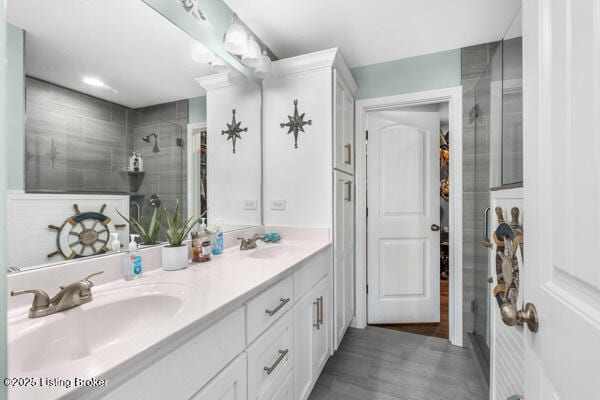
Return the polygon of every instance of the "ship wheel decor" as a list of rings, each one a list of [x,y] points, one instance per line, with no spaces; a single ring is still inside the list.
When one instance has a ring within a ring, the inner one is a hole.
[[[57,231],[57,250],[48,254],[47,257],[50,258],[60,254],[66,259],[76,259],[105,253],[110,250],[107,245],[110,237],[110,233],[114,233],[118,228],[123,228],[127,225],[117,225],[112,223],[111,218],[103,214],[107,204],[103,204],[98,212],[81,212],[78,205],[74,203],[73,207],[75,214],[65,220],[61,226],[51,225],[47,228]]]
[[[298,148],[297,140],[298,140],[298,132],[304,132],[304,125],[312,125],[312,120],[304,121],[305,113],[299,114],[297,105],[299,100],[294,100],[294,116],[288,116],[289,121],[286,123],[280,123],[281,128],[287,127],[289,128],[287,134],[294,132],[294,148]]]
[[[235,114],[236,114],[236,110],[234,108],[232,111],[232,120],[231,124],[227,123],[227,130],[222,130],[222,135],[228,135],[227,140],[232,140],[233,146],[233,153],[236,153],[236,140],[241,138],[241,132],[248,132],[248,127],[242,128],[240,127],[242,122],[237,122]]]

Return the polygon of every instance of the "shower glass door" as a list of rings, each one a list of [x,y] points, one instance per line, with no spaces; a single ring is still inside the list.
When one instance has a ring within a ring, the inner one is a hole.
[[[475,225],[477,232],[473,245],[474,265],[474,297],[472,308],[474,318],[471,332],[484,351],[489,353],[489,340],[490,324],[489,313],[491,288],[487,278],[491,275],[488,264],[488,249],[482,245],[483,241],[488,239],[489,233],[486,233],[486,211],[490,204],[490,188],[499,185],[499,170],[495,165],[502,161],[498,151],[502,148],[494,145],[495,141],[501,140],[502,132],[502,73],[502,66],[503,48],[501,42],[495,46],[490,46],[489,62],[474,88],[475,103],[473,116],[475,133],[474,154],[474,165]]]

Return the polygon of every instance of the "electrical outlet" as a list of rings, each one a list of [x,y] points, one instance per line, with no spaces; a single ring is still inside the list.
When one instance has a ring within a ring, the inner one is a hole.
[[[285,210],[286,208],[286,201],[284,200],[272,200],[271,203],[271,210]]]
[[[255,200],[244,200],[243,203],[243,209],[246,210],[256,210],[257,208],[257,201]]]

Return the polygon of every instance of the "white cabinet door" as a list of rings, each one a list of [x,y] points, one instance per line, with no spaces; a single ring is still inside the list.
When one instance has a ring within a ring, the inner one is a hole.
[[[573,400],[598,399],[598,361],[600,357],[600,269],[598,259],[598,245],[600,241],[600,156],[600,116],[598,110],[600,103],[600,2],[591,0],[532,0],[523,2],[524,140],[524,208],[527,221],[525,228],[523,290],[522,302],[535,304],[539,317],[538,333],[525,332],[525,399],[530,400]]]
[[[311,293],[313,298],[317,304],[317,318],[318,326],[313,328],[312,359],[313,382],[316,382],[329,357],[330,351],[330,328],[332,320],[329,315],[329,300],[329,280],[327,276],[317,284]]]
[[[354,173],[354,99],[341,78],[337,75],[337,71],[334,69],[334,164],[334,168],[352,174]]]
[[[329,278],[325,277],[306,295],[294,306],[294,334],[296,354],[294,360],[295,400],[303,400],[307,398],[329,356],[330,329],[331,319],[328,314],[329,306],[328,284]]]
[[[191,400],[247,400],[247,358],[244,352],[227,367],[199,392],[193,396]]]
[[[313,354],[311,350],[313,345],[313,333],[316,329],[318,323],[317,318],[319,305],[311,289],[294,307],[294,338],[295,342],[294,347],[298,350],[294,362],[295,390],[295,399],[302,400],[307,398],[313,385]]]
[[[335,170],[334,207],[334,274],[333,279],[334,313],[333,317],[334,323],[334,348],[337,348],[354,315],[354,194],[354,180],[353,176]]]

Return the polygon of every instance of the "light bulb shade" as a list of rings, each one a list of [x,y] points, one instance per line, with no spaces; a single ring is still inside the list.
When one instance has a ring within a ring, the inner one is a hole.
[[[245,54],[248,50],[248,36],[246,32],[239,22],[235,14],[233,20],[228,28],[225,35],[224,40],[224,48],[229,52],[236,55],[241,55]]]
[[[191,55],[192,59],[199,63],[206,64],[212,62],[215,58],[214,53],[198,42],[194,47]]]
[[[264,51],[262,57],[262,64],[255,68],[255,76],[260,79],[264,79],[269,77],[272,76],[273,72],[272,63],[266,51]]]
[[[229,65],[224,62],[221,58],[216,57],[210,64],[211,71],[215,73],[225,73],[230,72],[231,69]]]
[[[259,45],[253,37],[248,38],[248,50],[242,57],[242,63],[252,68],[260,66],[262,63],[262,57]]]

